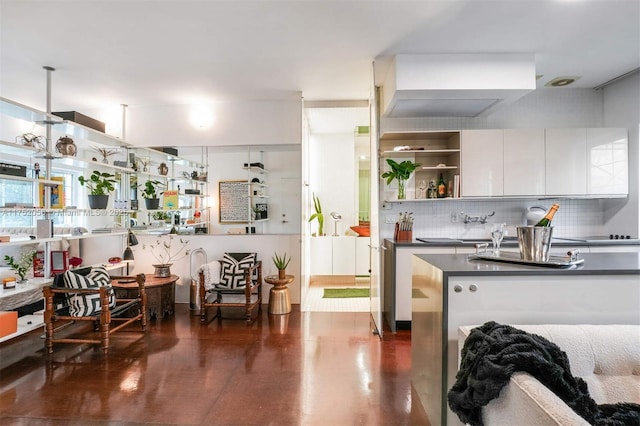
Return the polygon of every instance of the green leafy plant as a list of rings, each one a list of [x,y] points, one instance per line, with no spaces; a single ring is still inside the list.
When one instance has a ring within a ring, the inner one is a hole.
[[[109,195],[109,193],[115,190],[115,175],[108,173],[94,170],[88,179],[83,176],[79,176],[78,179],[81,185],[85,186],[86,185],[89,190],[91,195]]]
[[[398,199],[406,199],[405,186],[406,181],[410,178],[412,174],[421,164],[406,160],[399,163],[390,158],[386,160],[391,169],[392,170],[384,172],[381,177],[387,180],[386,181],[387,185],[390,185],[393,180],[398,179]]]
[[[161,181],[155,180],[147,180],[143,186],[141,186],[143,189],[141,195],[143,198],[152,199],[159,198],[157,191],[164,185]]]
[[[285,270],[291,260],[291,259],[290,255],[287,259],[287,256],[286,251],[283,256],[279,256],[277,252],[275,254],[274,252],[273,260],[274,264],[278,270]]]
[[[153,213],[152,218],[155,220],[161,220],[166,222],[170,221],[171,217],[171,215],[167,212],[162,211],[158,211]]]
[[[313,194],[313,198],[315,213],[310,217],[308,222],[312,222],[316,218],[318,222],[318,231],[317,236],[324,236],[323,228],[324,222],[324,216],[322,212],[321,204],[319,199],[314,192]]]
[[[21,281],[25,281],[25,276],[28,271],[33,265],[33,261],[36,255],[36,250],[30,250],[22,253],[18,261],[15,260],[13,256],[5,255],[4,258],[10,268],[16,271]]]

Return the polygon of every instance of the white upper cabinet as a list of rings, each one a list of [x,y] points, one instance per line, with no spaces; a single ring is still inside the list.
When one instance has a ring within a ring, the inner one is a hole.
[[[586,130],[587,146],[587,189],[589,195],[628,195],[628,134],[627,129],[615,128],[590,128]]]
[[[546,195],[556,195],[560,196],[575,195],[587,195],[587,155],[586,128],[568,128],[566,129],[545,129],[545,169]]]
[[[504,196],[535,196],[545,194],[545,134],[544,129],[504,129]]]
[[[465,130],[461,132],[461,196],[468,197],[503,196],[503,130]]]

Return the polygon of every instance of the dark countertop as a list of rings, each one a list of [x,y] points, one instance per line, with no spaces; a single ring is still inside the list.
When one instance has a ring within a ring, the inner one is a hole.
[[[427,242],[417,241],[415,238],[411,241],[396,241],[392,239],[384,239],[388,242],[397,247],[406,247],[410,246],[423,247],[468,247],[473,248],[476,242],[487,242],[491,248],[491,239],[475,239],[465,240],[442,238],[434,238]],[[608,239],[594,240],[586,240],[558,238],[552,238],[552,246],[567,247],[585,247],[589,246],[593,247],[616,246],[640,246],[640,239],[624,239],[612,240]],[[501,247],[506,248],[518,248],[517,240],[512,239],[502,241]]]
[[[564,268],[536,266],[485,260],[470,260],[466,254],[453,254],[415,255],[419,258],[443,271],[444,276],[459,276],[464,275],[468,276],[487,275],[560,275],[564,274],[571,275],[611,275],[626,274],[639,275],[638,280],[640,285],[640,253],[586,253],[579,256],[585,260],[582,264]]]

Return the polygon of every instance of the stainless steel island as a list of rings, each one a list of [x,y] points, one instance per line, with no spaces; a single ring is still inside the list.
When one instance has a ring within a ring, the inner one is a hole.
[[[640,253],[595,253],[582,255],[585,263],[567,268],[550,268],[489,261],[471,260],[463,254],[414,255],[412,261],[412,383],[432,425],[460,425],[458,418],[447,408],[446,393],[454,382],[458,364],[458,327],[465,325],[479,325],[489,321],[511,324],[640,324]]]

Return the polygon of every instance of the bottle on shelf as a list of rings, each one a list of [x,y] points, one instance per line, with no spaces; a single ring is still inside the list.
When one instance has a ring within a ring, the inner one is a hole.
[[[437,186],[437,198],[445,198],[447,194],[447,187],[442,173],[440,173],[440,174]]]
[[[554,203],[546,214],[541,220],[537,222],[535,226],[544,227],[549,227],[555,214],[559,207],[559,204],[555,203]]]

